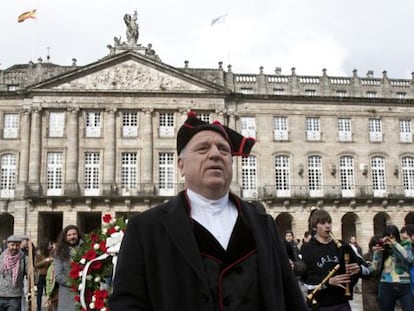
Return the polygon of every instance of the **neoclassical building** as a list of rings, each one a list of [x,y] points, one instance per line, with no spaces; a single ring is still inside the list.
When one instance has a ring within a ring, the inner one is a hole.
[[[126,43],[117,39],[109,48],[109,54],[94,63],[79,67],[74,59],[72,66],[63,66],[39,59],[38,63],[18,64],[0,71],[0,237],[3,241],[10,233],[27,233],[37,242],[54,240],[65,225],[77,224],[85,233],[100,226],[103,213],[128,216],[150,209],[184,189],[183,181],[178,173],[175,137],[189,110],[193,110],[205,121],[217,120],[257,140],[251,156],[235,160],[232,191],[245,199],[262,206],[273,216],[281,231],[291,228],[299,239],[308,228],[308,218],[312,208],[322,208],[331,212],[335,236],[345,239],[354,234],[365,249],[372,234],[381,232],[387,222],[400,226],[414,222],[414,146],[413,141],[414,99],[414,79],[389,79],[385,71],[380,78],[370,73],[361,78],[356,69],[350,77],[330,76],[325,68],[319,76],[298,76],[294,68],[286,75],[277,70],[267,75],[262,67],[256,74],[234,73],[230,65],[224,68],[220,62],[216,68],[191,68],[187,60],[181,69],[164,63],[151,49],[131,40]]]

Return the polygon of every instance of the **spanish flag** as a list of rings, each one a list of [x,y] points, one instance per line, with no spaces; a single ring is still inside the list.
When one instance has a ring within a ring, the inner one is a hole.
[[[35,19],[36,17],[36,9],[32,10],[27,12],[25,12],[18,16],[18,22],[20,23],[25,21],[25,20],[30,18]]]

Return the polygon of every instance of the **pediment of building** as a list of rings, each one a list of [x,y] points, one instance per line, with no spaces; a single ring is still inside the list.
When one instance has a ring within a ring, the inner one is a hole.
[[[117,56],[83,67],[78,70],[51,79],[34,87],[34,89],[46,89],[60,91],[128,91],[153,92],[194,92],[221,91],[221,86],[212,83],[191,75],[183,71],[167,65],[146,59],[144,56],[129,54],[122,56]]]

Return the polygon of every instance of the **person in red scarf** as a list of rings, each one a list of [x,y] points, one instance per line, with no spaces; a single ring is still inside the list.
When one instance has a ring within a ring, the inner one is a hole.
[[[21,301],[23,294],[23,284],[24,276],[27,272],[27,260],[23,252],[21,251],[20,246],[21,238],[16,235],[8,236],[6,249],[0,256],[0,311],[21,311]]]

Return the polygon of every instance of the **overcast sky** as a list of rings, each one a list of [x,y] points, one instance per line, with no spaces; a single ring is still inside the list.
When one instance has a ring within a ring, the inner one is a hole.
[[[140,33],[138,43],[144,45],[151,43],[163,62],[181,68],[188,59],[190,67],[207,68],[216,68],[219,61],[223,61],[224,68],[231,64],[234,73],[257,73],[262,65],[266,74],[273,74],[276,67],[282,67],[282,74],[289,74],[294,66],[298,75],[321,75],[322,69],[326,67],[328,75],[351,76],[353,69],[357,69],[359,76],[365,76],[368,70],[374,70],[374,77],[382,77],[382,71],[387,70],[389,78],[410,78],[414,68],[414,0],[286,0],[153,0],[148,1],[116,0],[0,0],[0,69],[5,69],[14,64],[28,63],[32,59],[35,63],[40,56],[45,60],[50,46],[50,62],[62,65],[70,65],[72,58],[76,58],[79,65],[85,65],[106,56],[109,51],[106,46],[113,43],[114,36],[126,39],[123,15],[137,10]],[[18,14],[37,8],[37,19],[17,23]],[[224,21],[211,26],[211,20],[223,15],[227,15]]]

